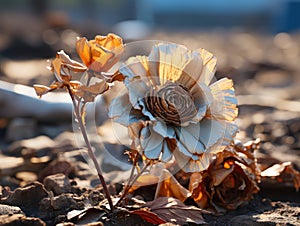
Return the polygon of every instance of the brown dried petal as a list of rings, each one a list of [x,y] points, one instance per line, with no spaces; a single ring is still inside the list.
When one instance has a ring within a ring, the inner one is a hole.
[[[257,185],[259,170],[256,164],[256,160],[254,156],[253,151],[249,146],[244,146],[239,143],[236,145],[229,146],[222,152],[217,154],[215,161],[211,163],[210,167],[207,170],[200,173],[193,173],[190,179],[189,190],[192,192],[192,196],[199,207],[204,208],[212,208],[218,212],[222,212],[227,209],[231,210],[235,209],[243,203],[248,202],[256,192],[260,191]],[[252,142],[252,148],[258,148],[253,144],[256,142]],[[250,146],[250,143],[246,144]]]
[[[101,81],[103,82],[96,83],[92,85],[88,86],[84,86],[84,85],[78,87],[76,92],[75,93],[76,96],[83,98],[85,102],[93,102],[96,96],[103,93],[108,90],[109,86],[108,85],[105,81]]]
[[[164,169],[159,179],[159,183],[158,183],[156,191],[155,198],[160,197],[172,197],[177,199],[183,202],[190,196],[191,196],[191,193],[179,183],[176,179],[168,170]]]
[[[57,57],[61,59],[62,59],[62,62],[63,60],[65,66],[70,70],[76,72],[84,72],[88,69],[85,66],[80,63],[76,61],[71,59],[62,49],[61,51],[57,52]]]
[[[179,126],[187,122],[193,118],[197,113],[194,102],[193,103],[193,98],[189,93],[184,87],[180,85],[175,83],[169,82],[157,91],[151,90],[147,97],[145,99],[146,106],[149,111],[155,116],[162,119],[165,123]]]

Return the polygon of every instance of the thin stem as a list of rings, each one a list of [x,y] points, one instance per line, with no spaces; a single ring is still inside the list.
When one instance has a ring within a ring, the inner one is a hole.
[[[146,169],[150,164],[150,161],[148,161],[143,167],[140,171],[140,172],[136,174],[134,178],[130,181],[129,180],[127,185],[126,185],[123,193],[118,201],[115,206],[119,206],[122,201],[129,191],[130,189],[136,181]]]
[[[74,96],[70,88],[70,87],[67,86],[67,89],[71,97],[74,108],[75,115],[77,120],[86,145],[87,147],[88,153],[93,162],[94,165],[97,171],[98,176],[102,185],[103,189],[109,204],[110,208],[111,212],[112,211],[114,207],[113,204],[111,197],[108,190],[107,185],[105,181],[103,176],[102,171],[99,165],[95,155],[92,149],[89,139],[87,135],[86,129],[82,120],[79,108],[79,102],[77,105]]]

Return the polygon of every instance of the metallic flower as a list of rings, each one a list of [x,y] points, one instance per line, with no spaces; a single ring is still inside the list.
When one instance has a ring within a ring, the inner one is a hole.
[[[124,83],[128,91],[112,101],[110,109],[110,117],[116,122],[123,124],[129,128],[129,134],[133,141],[133,146],[149,159],[156,159],[166,162],[174,156],[180,167],[187,172],[198,172],[206,169],[209,165],[212,155],[221,151],[231,142],[237,131],[237,127],[232,121],[237,117],[237,101],[234,95],[233,83],[231,79],[224,78],[210,85],[216,69],[216,58],[209,52],[204,49],[192,51],[181,45],[160,43],[154,46],[148,56],[138,56],[129,58],[118,71],[125,77]]]
[[[106,72],[119,60],[118,56],[123,52],[123,42],[121,37],[111,33],[106,36],[102,36],[98,35],[92,40],[88,41],[85,37],[79,38],[76,43],[76,49],[78,54],[85,65],[91,70],[97,72]]]

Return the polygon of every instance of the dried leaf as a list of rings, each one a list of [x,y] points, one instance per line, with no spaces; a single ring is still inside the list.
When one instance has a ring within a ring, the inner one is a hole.
[[[156,191],[155,198],[160,197],[173,197],[183,202],[184,201],[189,197],[191,196],[191,192],[189,191],[180,184],[176,179],[168,170],[164,169],[159,179],[159,182]]]
[[[58,88],[62,88],[60,87],[64,85],[58,82],[56,82],[52,84],[49,87],[47,86],[37,84],[33,85],[34,88],[37,95],[37,96],[41,96],[40,97],[45,94],[52,91],[57,89]]]
[[[105,211],[101,209],[93,207],[88,207],[88,208],[81,210],[73,210],[67,213],[67,219],[79,225],[84,225],[90,223],[95,222],[99,220],[101,216],[105,214]]]
[[[131,211],[132,214],[135,214],[139,216],[144,220],[148,222],[156,225],[161,224],[163,224],[167,222],[165,221],[159,217],[158,216],[158,215],[146,209],[141,209],[137,210]]]
[[[49,92],[51,89],[52,88],[42,85],[35,85],[33,86],[35,91],[38,97],[39,95],[40,97],[45,94]]]
[[[146,202],[145,207],[146,207],[150,208],[151,212],[154,212],[160,218],[168,222],[174,223],[182,225],[188,223],[188,222],[198,224],[205,224],[205,221],[203,220],[202,213],[207,213],[207,212],[203,210],[193,206],[187,206],[183,204],[180,200],[170,197],[161,197],[149,202]]]
[[[283,162],[285,163],[277,164],[276,164],[268,168],[262,172],[261,171],[261,176],[264,177],[268,177],[275,178],[277,181],[282,182],[293,182],[295,189],[298,191],[300,187],[300,172],[294,169],[291,162]]]
[[[147,173],[148,174],[143,174],[140,176],[138,178],[131,188],[130,188],[129,192],[133,192],[139,188],[145,186],[151,185],[153,184],[157,184],[159,180],[159,178],[157,176],[151,175]]]
[[[189,197],[191,196],[191,192],[182,186],[172,174],[166,169],[163,168],[165,167],[161,164],[156,164],[151,168],[150,172],[144,174],[139,177],[132,187],[131,186],[130,192],[133,192],[139,188],[145,186],[153,184],[153,185],[157,185],[155,194],[155,198],[162,197],[172,197],[177,199],[183,202],[184,201]]]
[[[85,86],[83,85],[78,87],[76,93],[75,91],[75,95],[81,98],[86,102],[93,102],[96,96],[103,93],[103,92],[107,91],[109,87],[107,83],[104,81],[100,81],[102,82],[96,83],[94,84],[89,86]]]

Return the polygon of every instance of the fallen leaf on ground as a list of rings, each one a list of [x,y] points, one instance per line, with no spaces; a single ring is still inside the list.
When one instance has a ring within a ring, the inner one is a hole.
[[[188,223],[188,222],[198,224],[205,224],[207,223],[203,220],[202,213],[207,213],[207,211],[205,211],[199,208],[192,206],[187,206],[180,201],[180,200],[170,197],[160,197],[152,201],[146,202],[145,207],[149,208],[151,212],[155,213],[160,218],[168,222],[174,223],[182,225]]]
[[[161,224],[163,224],[167,222],[165,221],[159,217],[158,216],[158,215],[146,209],[141,209],[137,210],[131,211],[132,214],[135,214],[139,216],[144,220],[148,222],[156,225]]]
[[[295,169],[294,168],[291,162],[283,162],[285,163],[277,164],[276,164],[268,168],[262,172],[261,171],[261,175],[263,178],[267,178],[267,177],[276,179],[279,182],[293,182],[294,186],[297,191],[299,191],[300,185],[300,172]]]

